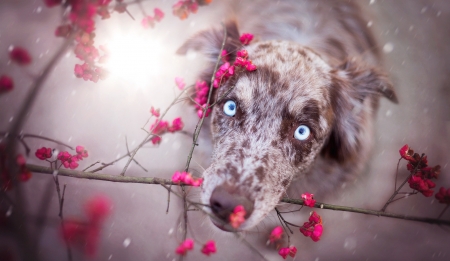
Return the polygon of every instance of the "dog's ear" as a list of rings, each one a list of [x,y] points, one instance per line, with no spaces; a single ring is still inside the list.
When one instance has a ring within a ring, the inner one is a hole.
[[[333,109],[335,113],[335,118],[331,134],[329,139],[322,151],[323,155],[330,157],[340,162],[356,159],[359,152],[361,142],[364,137],[362,132],[366,122],[371,120],[366,117],[373,117],[378,105],[379,96],[383,96],[395,103],[399,103],[392,85],[387,76],[379,69],[365,65],[362,61],[354,60],[350,60],[341,65],[337,70],[333,71],[332,77],[333,79],[330,88],[330,97]]]
[[[209,84],[211,83],[211,79],[214,69],[214,65],[216,64],[224,39],[224,28],[226,31],[226,38],[223,49],[227,51],[229,61],[234,61],[236,57],[236,50],[242,46],[239,39],[239,33],[236,22],[234,20],[228,22],[220,28],[206,30],[198,33],[185,42],[177,51],[177,54],[184,55],[190,50],[198,51],[204,54],[209,59],[210,63],[203,73],[201,73],[200,78]]]

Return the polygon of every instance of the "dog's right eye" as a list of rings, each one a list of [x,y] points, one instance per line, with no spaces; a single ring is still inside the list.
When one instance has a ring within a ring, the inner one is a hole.
[[[308,138],[310,135],[310,128],[305,125],[300,125],[295,131],[294,136],[297,140],[301,140],[302,141],[308,139]]]
[[[232,100],[228,100],[224,105],[223,110],[226,115],[231,117],[235,116],[237,108],[236,103]]]

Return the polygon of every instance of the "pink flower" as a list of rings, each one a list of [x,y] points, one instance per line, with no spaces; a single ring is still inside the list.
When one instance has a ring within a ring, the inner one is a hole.
[[[78,157],[76,156],[71,156],[70,158],[63,162],[63,166],[66,168],[75,169],[80,165],[76,162],[78,162]]]
[[[425,197],[429,197],[433,195],[434,191],[430,189],[435,187],[435,183],[428,179],[423,179],[421,176],[417,175],[412,175],[408,180],[408,181],[410,188],[411,188],[418,191],[424,195]]]
[[[247,45],[251,42],[253,38],[253,34],[247,33],[245,33],[240,36],[240,41],[243,45]]]
[[[142,19],[141,23],[144,28],[148,28],[149,27],[153,28],[155,24],[154,23],[154,18],[151,16],[147,16]]]
[[[58,157],[57,155],[57,159],[61,161],[62,162],[67,161],[70,157],[71,159],[71,155],[66,151],[62,151],[64,152],[59,152]]]
[[[187,251],[192,250],[194,246],[194,243],[192,239],[187,239],[179,245],[176,249],[175,252],[180,255],[186,255]]]
[[[3,93],[11,91],[14,87],[13,79],[6,75],[2,75],[0,78],[0,94]]]
[[[49,7],[53,7],[58,5],[61,4],[62,0],[43,0],[46,6]]]
[[[152,106],[150,110],[150,113],[157,118],[160,116],[160,110],[158,109],[156,109]]]
[[[316,201],[313,198],[313,194],[309,193],[304,193],[306,194],[302,194],[301,197],[304,201],[304,203],[305,205],[310,207],[314,207]]]
[[[300,231],[304,236],[309,237],[315,242],[319,241],[323,231],[322,220],[320,216],[319,216],[314,210],[309,218],[309,221],[304,223],[302,227],[300,227]]]
[[[11,60],[12,60],[20,65],[27,65],[31,63],[32,59],[27,50],[23,48],[19,47],[15,47],[10,51],[9,55]]]
[[[62,25],[57,27],[55,31],[55,36],[60,37],[68,37],[72,31],[73,30],[71,25],[67,24],[68,25]]]
[[[443,187],[441,187],[438,193],[437,192],[435,196],[437,200],[438,198],[439,203],[446,204],[450,204],[450,188],[447,189],[447,190]]]
[[[202,184],[203,179],[199,178],[200,179],[193,178],[191,174],[187,172],[180,172],[176,171],[173,175],[172,178],[172,182],[177,183],[183,183],[187,185],[190,185],[198,187],[199,186]]]
[[[111,207],[112,205],[110,199],[107,197],[102,195],[98,195],[98,196],[92,198],[88,201],[86,202],[85,207],[85,211],[91,224],[93,224],[97,225],[103,222],[110,213]]]
[[[237,56],[243,58],[244,60],[248,58],[248,54],[247,50],[243,49],[238,51],[237,52]]]
[[[207,242],[203,247],[201,251],[203,253],[208,256],[213,253],[216,253],[216,249],[215,242],[212,240],[211,240]]]
[[[270,242],[273,243],[281,238],[281,237],[283,233],[283,228],[280,226],[278,226],[274,228],[271,233],[269,237]]]
[[[168,129],[168,131],[173,133],[174,132],[182,130],[184,126],[184,124],[181,118],[179,117],[175,119],[174,119],[172,123],[172,127],[171,125]]]
[[[100,237],[100,228],[105,219],[110,214],[111,206],[110,200],[104,196],[96,196],[87,202],[84,209],[89,219],[85,222],[74,219],[66,219],[61,229],[61,233],[63,237],[70,245],[74,245],[84,250],[84,252],[87,256],[94,257],[98,248]]]
[[[406,143],[399,151],[399,152],[402,158],[409,161],[414,160],[413,155],[414,155],[414,151],[412,149],[411,150],[407,144]]]
[[[279,255],[283,257],[283,259],[287,259],[286,258],[289,254],[291,257],[295,257],[295,256],[297,252],[297,250],[295,246],[289,246],[291,247],[281,248],[280,247],[279,254]]]
[[[159,22],[164,18],[164,13],[161,9],[157,8],[154,9],[155,19],[158,23]]]
[[[183,90],[185,86],[185,83],[183,78],[179,77],[175,77],[175,82],[177,86],[180,90]]]
[[[76,149],[76,151],[77,155],[76,155],[79,160],[83,160],[81,159],[86,158],[88,157],[88,151],[83,148],[85,147],[81,146],[77,146]]]
[[[223,49],[221,53],[222,61],[225,62],[229,62],[230,57],[227,51],[228,50]]]
[[[245,218],[246,212],[243,206],[241,205],[239,205],[235,207],[233,212],[234,213],[230,214],[229,220],[230,218],[230,224],[233,228],[237,229],[241,224],[245,222]]]
[[[52,150],[51,148],[47,148],[43,147],[39,149],[35,152],[36,157],[40,159],[41,160],[45,160],[52,157]]]

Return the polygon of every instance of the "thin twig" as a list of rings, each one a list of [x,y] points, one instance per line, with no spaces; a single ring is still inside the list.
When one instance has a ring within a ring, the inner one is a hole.
[[[54,177],[54,179],[58,196],[59,208],[59,212],[58,216],[60,217],[61,225],[62,229],[64,229],[64,223],[63,212],[64,198],[66,186],[66,184],[64,184],[62,195],[61,195],[59,182],[58,175]],[[67,238],[65,237],[64,236],[64,241],[66,246],[68,259],[70,261],[72,260],[72,255],[70,245]]]
[[[185,169],[186,173],[188,171],[195,147],[198,145],[197,142],[203,123],[206,116],[206,112],[209,108],[209,106],[204,106],[202,116],[195,128],[193,139],[193,143],[189,154],[188,155],[186,164]],[[217,72],[218,67],[221,60],[221,55],[224,48],[227,36],[227,32],[226,28],[224,24],[222,24],[224,30],[224,35],[221,47],[211,78],[211,82],[210,86],[207,100],[206,104],[209,104],[211,100],[213,89],[213,84],[216,72]]]
[[[148,172],[147,169],[142,166],[137,160],[133,159],[133,163],[134,162],[146,172]],[[125,136],[125,140],[127,152],[129,155],[130,153],[127,140],[127,136]]]
[[[425,154],[422,154],[415,168],[411,173],[404,181],[399,187],[399,188],[395,190],[391,197],[389,199],[385,204],[381,210],[383,213],[391,202],[392,204],[392,201],[401,189],[406,183],[411,176],[416,173],[419,166]],[[397,167],[398,169],[398,166]]]
[[[95,162],[84,169],[81,171],[85,172],[90,168],[94,166],[95,165],[100,163],[100,161],[97,161]]]
[[[124,176],[127,169],[139,149],[148,142],[149,138],[153,135],[152,133],[155,128],[157,127],[160,122],[164,117],[168,111],[174,104],[178,99],[180,97],[190,88],[185,88],[172,102],[161,115],[160,118],[158,118],[154,125],[154,126],[147,135],[145,139],[139,144],[137,148],[132,151],[130,157],[127,162],[120,175],[123,176]]]
[[[446,206],[437,218],[438,219],[440,219],[445,212],[449,207],[450,206],[448,203]]]

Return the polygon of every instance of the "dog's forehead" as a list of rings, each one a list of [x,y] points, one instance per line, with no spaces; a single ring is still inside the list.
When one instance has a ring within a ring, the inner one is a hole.
[[[256,71],[247,73],[241,76],[236,83],[235,88],[235,94],[243,106],[248,108],[256,103],[264,103],[267,109],[275,108],[282,109],[286,108],[289,112],[294,114],[301,111],[308,102],[312,100],[318,103],[318,107],[325,107],[328,103],[328,89],[331,82],[330,72],[331,68],[313,51],[300,45],[279,41],[268,41],[259,43],[248,47],[249,57],[257,67]],[[280,103],[284,105],[280,107]]]

